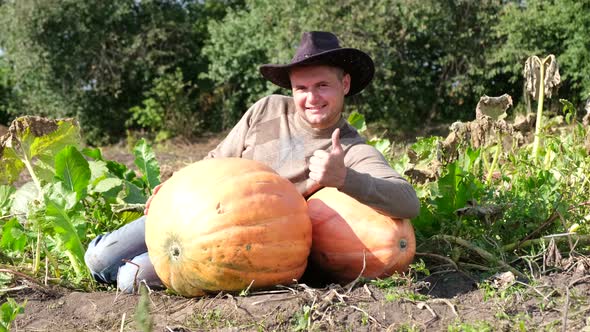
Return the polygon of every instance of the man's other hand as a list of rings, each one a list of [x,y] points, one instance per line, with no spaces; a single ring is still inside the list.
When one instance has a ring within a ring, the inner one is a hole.
[[[145,205],[144,214],[145,215],[147,215],[151,202],[153,198],[157,193],[160,190],[161,186],[165,183],[161,183],[154,187],[152,195],[149,197]]]

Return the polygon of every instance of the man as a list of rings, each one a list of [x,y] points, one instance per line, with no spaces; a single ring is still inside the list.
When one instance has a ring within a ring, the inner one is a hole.
[[[292,97],[273,95],[261,99],[250,108],[227,136],[206,158],[238,157],[256,160],[269,165],[282,176],[290,180],[305,198],[322,187],[334,187],[360,201],[388,214],[403,218],[413,218],[419,214],[419,202],[412,186],[390,167],[386,160],[377,150],[366,143],[342,116],[345,97],[354,95],[363,90],[373,78],[374,66],[372,59],[364,52],[351,48],[341,48],[336,36],[327,32],[305,32],[292,62],[285,65],[264,65],[259,68],[262,76],[277,85],[292,90]],[[106,235],[100,236],[91,242],[85,256],[86,263],[97,280],[109,283],[117,282],[120,289],[126,292],[132,292],[137,280],[145,280],[148,285],[153,286],[161,284],[149,260],[144,240],[144,217]]]

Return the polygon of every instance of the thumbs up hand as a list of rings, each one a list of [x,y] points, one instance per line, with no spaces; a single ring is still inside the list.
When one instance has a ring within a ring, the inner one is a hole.
[[[315,150],[309,161],[309,178],[313,180],[322,186],[340,188],[344,185],[347,171],[344,161],[344,151],[340,142],[340,129],[336,128],[332,134],[332,150],[329,152],[322,150]]]

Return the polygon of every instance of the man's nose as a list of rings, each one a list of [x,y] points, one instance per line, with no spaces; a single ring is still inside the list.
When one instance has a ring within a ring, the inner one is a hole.
[[[308,92],[307,98],[308,102],[309,102],[313,104],[315,101],[319,100],[319,91],[316,89],[310,89]]]

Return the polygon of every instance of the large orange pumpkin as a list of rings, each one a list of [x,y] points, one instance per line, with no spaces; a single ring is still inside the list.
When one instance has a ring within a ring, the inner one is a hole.
[[[292,283],[294,279],[299,279],[305,270],[311,244],[311,225],[307,212],[306,202],[292,183],[281,177],[270,168],[256,161],[236,158],[202,160],[183,168],[166,181],[152,200],[146,223],[146,240],[149,256],[158,275],[166,286],[184,296],[198,296],[208,292],[245,290],[250,284],[252,289]]]
[[[308,210],[312,224],[312,232],[313,238],[310,258],[315,268],[326,272],[338,282],[348,282],[358,278],[363,268],[363,260],[366,264],[362,277],[369,278],[384,277],[389,276],[396,272],[400,273],[406,270],[413,260],[416,248],[415,236],[413,227],[409,220],[390,217],[383,214],[334,188],[322,188],[308,199]]]

